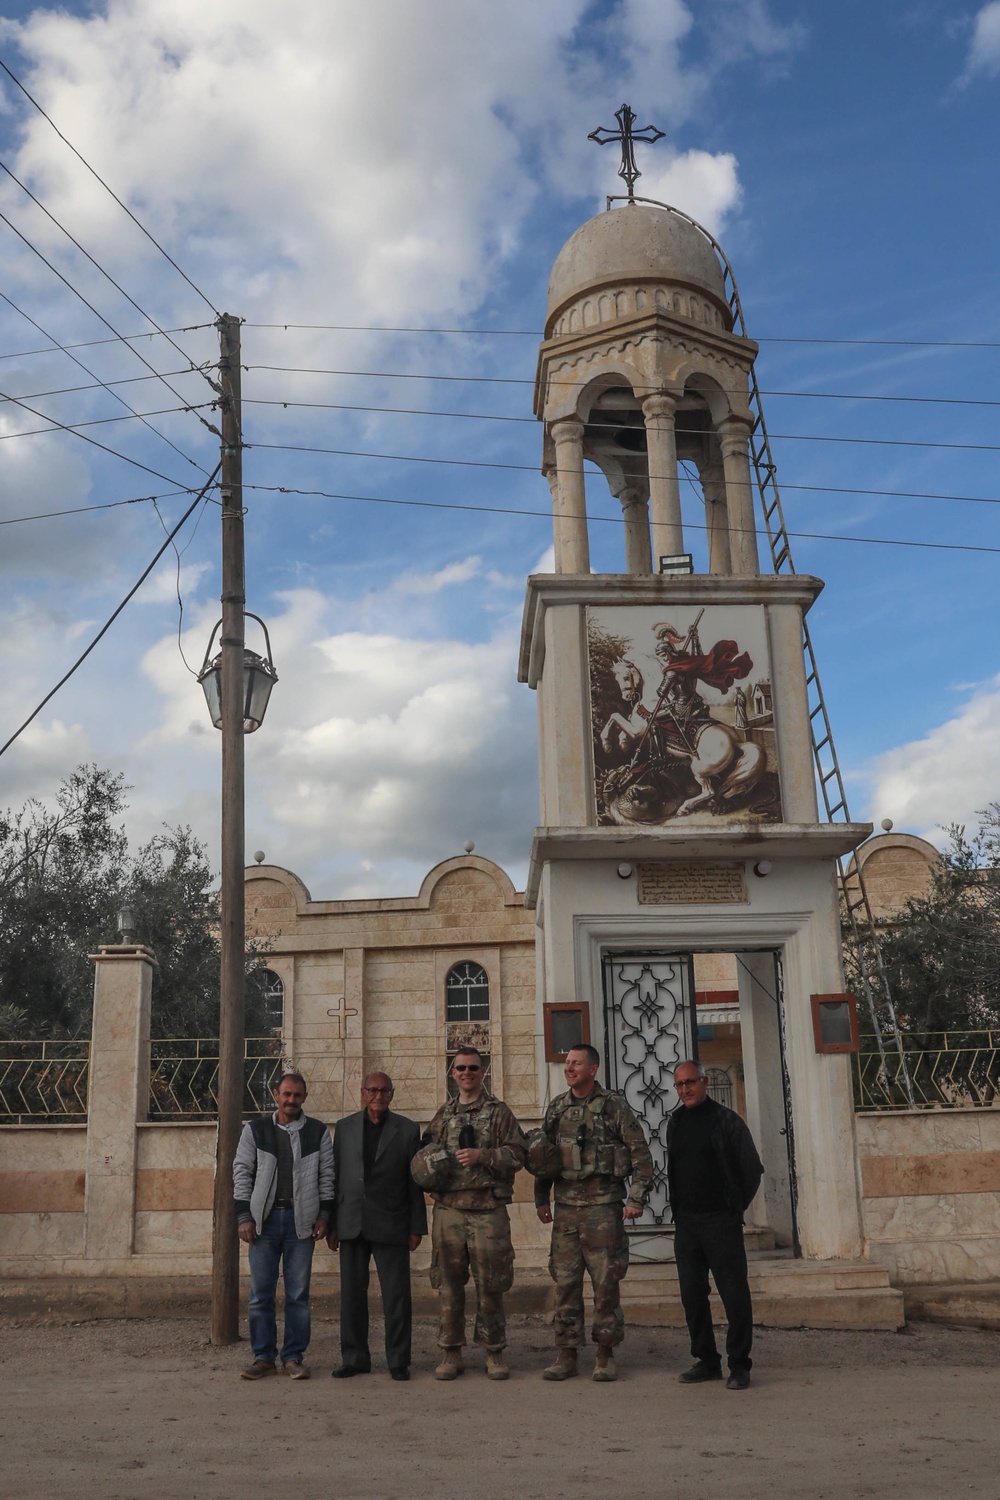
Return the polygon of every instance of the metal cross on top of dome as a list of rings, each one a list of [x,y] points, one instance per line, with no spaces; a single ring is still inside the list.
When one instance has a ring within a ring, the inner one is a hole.
[[[629,201],[634,200],[634,184],[641,174],[636,164],[633,144],[637,140],[655,144],[665,133],[651,125],[636,131],[633,127],[636,115],[626,102],[616,113],[615,117],[619,123],[619,131],[612,131],[605,127],[599,127],[590,133],[587,138],[601,145],[617,142],[621,144],[622,163],[618,174],[626,183]]]

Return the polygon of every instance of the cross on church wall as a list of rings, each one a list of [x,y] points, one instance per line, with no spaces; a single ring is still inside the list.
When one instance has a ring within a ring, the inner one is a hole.
[[[344,997],[337,997],[337,1007],[327,1009],[327,1015],[336,1023],[337,1029],[336,1034],[338,1040],[343,1040],[346,1033],[345,1025],[347,1018],[359,1015],[359,1010],[354,1007],[345,1007]]]
[[[618,174],[626,183],[629,202],[634,200],[634,184],[641,174],[636,164],[634,150],[634,141],[654,143],[665,134],[651,124],[637,131],[633,129],[636,116],[628,104],[623,104],[614,117],[619,121],[619,128],[616,132],[604,127],[599,127],[590,133],[587,138],[601,145],[617,142],[621,145],[622,163]]]

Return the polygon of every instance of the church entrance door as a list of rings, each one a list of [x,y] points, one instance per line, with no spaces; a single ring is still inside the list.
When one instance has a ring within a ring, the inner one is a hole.
[[[642,1217],[629,1225],[631,1230],[646,1233],[669,1229],[672,1222],[667,1189],[666,1156],[666,1120],[678,1101],[673,1085],[673,1070],[679,1061],[696,1056],[693,962],[691,954],[632,951],[604,953],[603,978],[605,1013],[605,1055],[607,1088],[620,1092],[644,1124],[653,1159],[654,1175],[650,1199]]]

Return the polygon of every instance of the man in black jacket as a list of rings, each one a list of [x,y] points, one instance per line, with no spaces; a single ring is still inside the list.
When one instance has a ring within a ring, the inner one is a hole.
[[[331,1373],[338,1379],[370,1372],[368,1297],[370,1261],[374,1257],[383,1302],[387,1363],[393,1380],[408,1380],[411,1355],[411,1300],[409,1256],[418,1247],[427,1228],[425,1199],[411,1177],[410,1162],[419,1145],[419,1125],[389,1110],[394,1091],[391,1079],[380,1071],[365,1077],[360,1093],[364,1109],[341,1120],[336,1126],[333,1145],[336,1188],[334,1217],[326,1243],[335,1251],[339,1244],[341,1283],[341,1365]]]
[[[743,1215],[758,1190],[763,1169],[749,1129],[738,1114],[708,1097],[707,1073],[701,1064],[684,1060],[674,1071],[674,1085],[682,1101],[669,1117],[667,1127],[667,1173],[675,1232],[674,1245],[680,1288],[695,1364],[679,1377],[682,1384],[721,1379],[721,1360],[715,1343],[709,1299],[710,1270],[728,1319],[726,1347],[729,1370],[727,1389],[742,1390],[749,1387],[753,1322],[743,1231]]]

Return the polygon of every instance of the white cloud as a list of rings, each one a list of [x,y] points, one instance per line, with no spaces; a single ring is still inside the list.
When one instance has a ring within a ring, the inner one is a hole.
[[[665,202],[688,213],[718,238],[726,216],[738,207],[742,197],[736,157],[729,153],[715,155],[696,149],[677,156],[664,168],[657,171],[647,167],[637,190],[643,195]]]
[[[979,10],[974,19],[963,81],[967,80],[977,73],[993,77],[1000,71],[1000,0],[991,0]]]
[[[463,560],[450,564],[432,573],[403,572],[390,585],[391,592],[396,595],[430,596],[450,586],[466,582],[480,573],[482,559],[477,556],[471,556]]]
[[[634,0],[602,8],[581,0],[546,6],[534,0],[380,0],[283,7],[278,25],[273,0],[104,0],[84,14],[37,8],[22,22],[0,20],[0,35],[19,50],[26,87],[217,304],[257,322],[456,327],[486,306],[497,316],[511,276],[536,277],[539,314],[547,266],[517,264],[521,236],[544,245],[543,217],[617,187],[615,149],[597,150],[586,135],[631,97],[641,118],[669,131],[694,118],[724,66],[781,50],[759,0],[732,0],[720,25],[706,23],[697,66],[684,54],[698,13],[682,0]],[[516,681],[516,590],[525,559],[490,520],[473,539],[442,548],[443,523],[422,551],[406,532],[393,562],[394,524],[342,510],[303,547],[269,558],[268,589],[321,561],[334,597],[307,588],[264,601],[280,676],[265,729],[248,741],[248,839],[332,895],[342,886],[412,890],[427,866],[472,836],[482,852],[517,867],[537,812],[533,699]],[[14,800],[32,769],[46,786],[92,755],[133,781],[134,836],[147,837],[162,820],[188,820],[209,837],[217,814],[218,740],[176,648],[173,557],[167,555],[132,609],[34,730],[3,761],[2,795]],[[0,691],[3,720],[15,725],[76,655],[82,619],[104,619],[163,539],[148,505],[4,530],[4,569],[16,568],[25,600],[8,593],[2,609],[17,637]],[[12,96],[13,166],[54,213],[165,327],[213,316],[38,116]],[[419,408],[422,383],[320,386],[311,375],[251,373],[243,386],[251,439],[407,454],[418,448],[415,427],[372,414],[341,430],[342,414],[250,406],[253,396]],[[364,332],[287,334],[248,327],[243,356],[251,363],[522,377],[521,354],[474,341],[373,343]],[[0,517],[169,489],[66,437],[0,441]],[[694,214],[715,232],[740,199],[733,155],[694,150],[671,156],[669,139],[643,155],[641,186]],[[70,397],[65,387],[142,373],[114,344],[80,351],[90,375],[51,357],[5,366],[6,390],[64,392],[36,403],[66,422],[121,415],[122,407],[100,388]],[[190,414],[155,418],[180,455],[134,421],[87,431],[183,485],[199,482],[186,457],[214,465],[215,441]],[[65,342],[107,335],[31,255],[6,240],[5,289]],[[141,327],[141,319],[6,182],[0,203],[118,328]],[[193,549],[184,560],[185,654],[198,665],[219,606],[197,600],[208,569]],[[375,492],[375,481],[328,479],[320,461],[289,457],[276,483]],[[386,577],[372,596],[370,552],[355,544],[363,529],[387,537]],[[510,459],[499,430],[440,451]],[[139,412],[175,404],[153,381],[120,389]],[[0,333],[23,350],[46,342],[4,305]],[[215,357],[215,336],[209,326],[177,338],[198,360]],[[752,21],[739,54],[713,41],[743,16]],[[170,376],[188,402],[211,397],[198,376]],[[141,350],[165,372],[183,361],[155,340]],[[28,587],[42,580],[57,601],[34,607]],[[546,510],[549,496],[540,479],[525,507]],[[554,567],[548,547],[533,571]]]
[[[522,873],[532,826],[537,818],[537,783],[533,697],[516,682],[517,628],[508,616],[488,641],[473,644],[447,636],[416,640],[398,629],[328,629],[344,608],[311,589],[285,594],[285,612],[268,622],[279,676],[263,729],[247,741],[248,847],[264,847],[269,858],[300,871],[317,896],[342,892],[345,880],[356,893],[415,890],[426,869],[473,837],[481,852]],[[165,636],[145,657],[144,669],[162,696],[162,718],[141,742],[142,787],[133,798],[137,825],[151,832],[161,818],[190,819],[210,805],[218,764],[218,736],[209,728],[200,691],[182,667],[174,639]],[[193,622],[184,647],[190,657],[206,633],[208,616]],[[385,619],[398,619],[389,585],[380,603]],[[183,750],[188,768],[179,784],[176,757]],[[489,589],[482,579],[475,581],[477,596]]]
[[[940,828],[954,822],[972,822],[977,811],[1000,797],[997,746],[1000,742],[1000,675],[972,694],[956,715],[921,738],[891,749],[875,759],[868,772],[871,788],[868,815],[876,821],[889,815],[900,830],[918,832],[932,839],[940,839]]]

